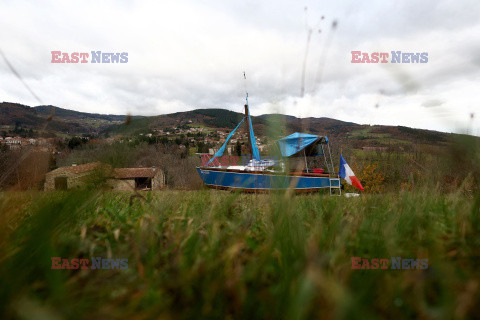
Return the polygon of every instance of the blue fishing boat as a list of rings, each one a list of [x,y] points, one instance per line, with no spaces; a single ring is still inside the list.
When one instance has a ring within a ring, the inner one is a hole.
[[[275,145],[278,152],[278,157],[261,158],[256,142],[249,110],[247,92],[245,108],[245,116],[236,127],[228,136],[225,142],[209,161],[196,168],[203,182],[207,187],[228,190],[237,190],[249,192],[263,192],[292,189],[296,192],[314,192],[323,189],[328,189],[332,194],[336,191],[341,194],[341,186],[340,179],[334,168],[330,148],[328,137],[302,133],[294,133],[277,141]],[[217,160],[223,155],[230,139],[243,122],[246,122],[248,129],[248,146],[250,153],[248,162],[243,165],[225,165]],[[308,169],[307,156],[322,156],[325,160],[325,168]],[[290,169],[288,160],[295,157],[303,157],[305,163]]]

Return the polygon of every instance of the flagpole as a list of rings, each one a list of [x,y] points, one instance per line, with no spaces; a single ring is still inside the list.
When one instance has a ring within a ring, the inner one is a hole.
[[[308,167],[306,155],[305,149],[303,150],[304,152],[304,157],[305,161],[306,171],[308,174]]]
[[[327,143],[327,145],[330,157],[330,161],[332,166],[332,171],[335,172],[333,162],[331,151],[330,146],[329,148],[329,143]]]
[[[248,143],[248,149],[250,153],[252,160],[253,158],[253,151],[251,138],[250,131],[249,111],[248,98],[248,93],[246,85],[246,76],[245,71],[243,72],[244,78],[244,82],[246,97],[246,103],[244,107],[245,111],[245,122],[247,123]]]

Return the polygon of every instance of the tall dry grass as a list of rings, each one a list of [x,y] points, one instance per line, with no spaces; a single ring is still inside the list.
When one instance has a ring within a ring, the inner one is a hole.
[[[476,314],[479,299],[480,199],[470,199],[459,193],[447,195],[427,189],[397,194],[371,195],[351,199],[317,195],[287,196],[282,193],[267,195],[240,194],[212,191],[170,191],[146,194],[144,198],[131,198],[129,194],[102,193],[92,188],[78,192],[34,194],[2,193],[0,200],[2,222],[1,265],[2,283],[0,297],[4,318],[37,318],[39,314],[49,318],[248,318],[402,318],[468,319]],[[428,259],[429,268],[425,270],[351,270],[351,256],[367,258],[388,258],[395,257]],[[128,258],[128,270],[51,270],[51,256],[70,258]]]

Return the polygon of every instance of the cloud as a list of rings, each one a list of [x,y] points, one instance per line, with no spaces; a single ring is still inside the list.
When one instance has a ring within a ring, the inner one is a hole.
[[[230,3],[218,0],[198,2],[190,1],[86,1],[73,3],[51,0],[38,6],[26,1],[5,0],[0,5],[0,47],[27,83],[45,103],[82,111],[123,114],[128,113],[150,115],[183,111],[199,108],[226,108],[241,112],[245,97],[244,70],[247,74],[247,87],[253,114],[281,111],[296,116],[326,116],[359,123],[402,125],[454,132],[471,125],[469,113],[479,113],[479,100],[476,93],[480,79],[480,61],[478,57],[480,26],[477,15],[480,10],[480,2],[471,0],[463,1],[461,6],[453,0],[433,1],[403,1],[391,6],[382,1],[335,3],[276,1],[253,1]],[[125,64],[50,64],[52,50],[75,52],[98,50],[106,52],[128,52],[129,62]],[[429,61],[425,64],[354,64],[350,62],[352,49],[367,52],[389,52],[393,50],[408,52],[428,52]],[[36,101],[0,60],[0,100],[36,105]],[[306,62],[305,95],[301,96],[302,68],[307,42],[307,28],[313,29]],[[480,133],[480,125],[476,119],[473,127]],[[338,21],[337,28],[332,29],[332,21]]]
[[[442,101],[438,99],[430,99],[432,100],[428,100],[422,103],[422,106],[428,108],[440,106],[443,104],[443,101]]]

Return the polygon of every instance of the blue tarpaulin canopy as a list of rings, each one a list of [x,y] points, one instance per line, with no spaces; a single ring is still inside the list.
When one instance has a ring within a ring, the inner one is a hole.
[[[206,165],[210,164],[215,158],[220,157],[222,156],[228,143],[230,139],[238,128],[242,123],[245,120],[243,119],[242,119],[235,129],[228,135],[225,142],[221,147],[207,163]]]
[[[326,137],[309,134],[296,132],[288,136],[278,140],[278,145],[281,153],[283,157],[289,157],[293,155],[318,142],[328,143],[328,138]]]
[[[256,139],[253,131],[253,127],[251,119],[249,112],[248,113],[248,118],[247,120],[249,124],[249,131],[251,139],[252,154],[252,158],[258,161],[260,161],[261,160],[259,151],[258,147],[256,143]],[[241,124],[245,119],[246,118],[243,118],[234,130],[227,137],[225,142],[221,147],[215,154],[207,163],[206,165],[210,164],[215,158],[220,157],[222,156],[228,143],[230,139]],[[248,104],[247,107],[248,109]]]

